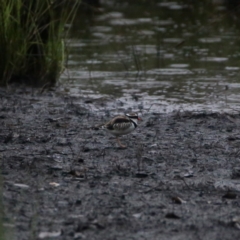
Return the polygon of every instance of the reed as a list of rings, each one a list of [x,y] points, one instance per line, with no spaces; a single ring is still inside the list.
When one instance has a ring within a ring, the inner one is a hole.
[[[42,86],[47,85],[51,86],[55,84],[63,68],[65,55],[64,40],[66,36],[64,29],[65,23],[71,23],[74,17],[80,1],[56,0],[0,0],[0,74],[0,85],[7,85],[10,81],[22,82],[37,86]]]

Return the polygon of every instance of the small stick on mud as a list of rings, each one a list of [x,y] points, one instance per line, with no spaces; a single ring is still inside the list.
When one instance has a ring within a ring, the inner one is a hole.
[[[100,155],[103,159],[103,162],[105,160],[106,152],[105,148],[104,150],[103,148],[101,151],[100,149],[99,157]]]
[[[181,177],[181,179],[187,187],[188,189],[192,189],[191,188],[186,182],[184,178],[185,177]]]
[[[70,149],[72,154],[73,159],[75,155],[73,150],[71,146],[71,143],[69,141],[67,145]]]
[[[143,168],[143,163],[142,159],[144,151],[144,147],[143,143],[139,143],[137,146],[136,151],[137,164],[138,172],[142,170]]]

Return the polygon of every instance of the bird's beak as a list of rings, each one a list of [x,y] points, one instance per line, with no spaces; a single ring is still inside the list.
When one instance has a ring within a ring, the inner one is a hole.
[[[139,117],[138,116],[138,121],[142,121],[143,120]]]

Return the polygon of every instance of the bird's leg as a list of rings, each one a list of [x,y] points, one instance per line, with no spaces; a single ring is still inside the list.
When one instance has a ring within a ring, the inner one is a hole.
[[[121,143],[118,137],[116,138],[118,145],[122,148],[126,148],[126,146]]]

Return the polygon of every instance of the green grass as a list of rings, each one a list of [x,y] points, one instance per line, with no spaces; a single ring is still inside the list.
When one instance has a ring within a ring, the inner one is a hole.
[[[0,240],[4,240],[4,234],[3,219],[3,211],[2,196],[2,173],[0,170]],[[2,157],[0,154],[0,164],[2,167]]]
[[[80,1],[54,0],[43,0],[39,1],[33,0],[0,0],[0,59],[0,85],[6,85],[12,81],[22,82],[37,86],[42,86],[47,85],[51,86],[55,84],[63,68],[65,55],[64,45],[64,41],[66,34],[64,27],[66,23],[71,23],[75,15],[77,7]]]

